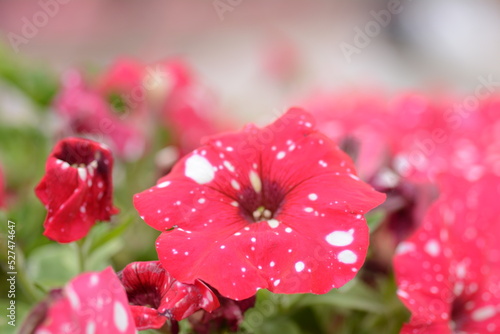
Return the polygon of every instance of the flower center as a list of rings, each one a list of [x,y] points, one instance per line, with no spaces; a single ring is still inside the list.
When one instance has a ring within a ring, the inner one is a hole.
[[[268,221],[274,219],[279,213],[282,207],[284,199],[284,192],[281,186],[274,182],[263,180],[261,188],[252,187],[244,188],[240,193],[238,202],[240,210],[240,213],[247,221],[252,222]]]
[[[61,151],[55,154],[56,158],[65,162],[74,167],[84,167],[90,165],[93,161],[100,160],[101,156],[101,152],[98,151],[89,144],[84,142],[73,145],[65,142],[62,147]]]

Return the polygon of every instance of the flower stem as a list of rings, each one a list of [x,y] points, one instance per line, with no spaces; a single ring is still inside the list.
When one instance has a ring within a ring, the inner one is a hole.
[[[78,261],[78,269],[79,273],[81,273],[85,271],[85,260],[86,252],[85,248],[84,239],[82,239],[75,242],[76,246],[77,257]]]

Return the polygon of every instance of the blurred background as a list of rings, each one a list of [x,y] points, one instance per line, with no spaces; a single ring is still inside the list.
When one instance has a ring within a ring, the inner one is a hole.
[[[172,56],[181,56],[189,62],[203,81],[215,91],[225,111],[235,115],[244,122],[275,109],[282,109],[315,90],[328,90],[344,87],[376,88],[388,92],[414,89],[428,93],[445,90],[469,92],[477,85],[477,76],[499,75],[500,37],[500,1],[481,0],[472,2],[463,0],[415,1],[337,1],[331,0],[261,1],[232,0],[196,1],[78,1],[0,1],[0,37],[4,51],[34,67],[47,68],[60,72],[71,66],[80,65],[105,67],[118,56],[129,56],[145,62],[153,62]],[[14,34],[23,39],[12,44]],[[35,26],[30,31],[27,20]],[[387,18],[381,11],[391,13]]]

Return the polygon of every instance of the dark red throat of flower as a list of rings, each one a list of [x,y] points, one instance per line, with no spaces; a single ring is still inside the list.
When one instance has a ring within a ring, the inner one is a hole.
[[[140,306],[144,306],[149,307],[154,309],[158,309],[161,303],[161,293],[159,293],[157,286],[153,284],[149,284],[142,282],[143,285],[135,287],[135,289],[131,290],[127,289],[127,296],[131,304]]]
[[[100,151],[89,142],[77,142],[75,143],[63,142],[60,151],[55,154],[56,158],[65,162],[72,166],[86,166],[96,160],[99,161],[102,155]]]
[[[273,219],[278,215],[283,204],[285,193],[281,186],[275,182],[270,182],[264,179],[262,182],[262,189],[258,191],[252,187],[245,187],[240,193],[238,197],[238,202],[241,214],[248,222],[256,222]]]

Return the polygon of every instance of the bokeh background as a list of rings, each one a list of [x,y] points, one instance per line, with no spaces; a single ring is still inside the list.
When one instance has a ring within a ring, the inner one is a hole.
[[[415,1],[336,1],[332,0],[260,1],[113,1],[60,1],[58,11],[27,42],[20,45],[15,57],[35,67],[49,68],[59,71],[76,64],[106,66],[118,56],[128,55],[147,62],[156,61],[174,55],[181,55],[191,63],[206,84],[214,89],[226,111],[246,122],[277,108],[284,108],[312,91],[319,89],[327,90],[342,87],[380,88],[387,92],[414,89],[431,93],[444,90],[468,92],[476,86],[478,75],[499,75],[500,37],[500,1],[481,0],[472,2],[463,0]],[[22,34],[24,16],[31,20],[42,7],[38,1],[0,1],[0,29],[4,52],[11,52],[9,33]],[[398,13],[390,16],[388,24],[381,27],[380,32],[369,38],[369,44],[347,60],[341,49],[342,42],[354,45],[357,28],[364,30],[369,22],[375,20],[370,11],[387,10],[389,3],[398,3]],[[3,95],[1,104],[8,103]]]

